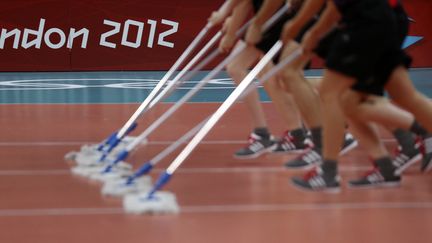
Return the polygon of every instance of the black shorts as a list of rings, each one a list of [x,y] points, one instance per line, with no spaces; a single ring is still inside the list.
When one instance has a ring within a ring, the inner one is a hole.
[[[326,67],[331,70],[345,75],[354,78],[357,82],[354,87],[363,89],[367,92],[376,94],[381,92],[381,84],[375,81],[376,69],[384,59],[387,54],[395,47],[395,41],[396,25],[392,11],[386,2],[381,0],[363,0],[351,5],[350,8],[345,9],[343,19],[340,24],[339,30],[332,38],[325,56],[326,60]]]
[[[408,34],[409,26],[409,22],[408,17],[405,12],[402,6],[400,5],[394,9],[394,12],[397,24],[397,31],[396,36],[393,40],[392,48],[385,52],[382,58],[378,62],[375,68],[374,78],[368,82],[359,82],[355,84],[352,88],[357,91],[381,96],[384,95],[384,88],[390,78],[391,74],[396,67],[402,65],[409,69],[412,62],[411,57],[405,53],[402,49],[403,42]]]
[[[289,15],[288,14],[285,16],[272,27],[267,31],[263,34],[262,40],[257,44],[256,43],[256,48],[260,50],[264,53],[267,53],[280,38],[285,23],[294,17],[295,14]],[[300,33],[298,34],[294,40],[298,43],[301,43],[301,41],[306,32],[315,24],[316,20],[317,19],[312,19],[314,20],[309,21],[307,25],[301,29]],[[278,53],[273,60],[276,64],[279,61],[280,53],[279,51],[279,55]],[[310,63],[308,63],[305,68],[306,69],[310,68]]]

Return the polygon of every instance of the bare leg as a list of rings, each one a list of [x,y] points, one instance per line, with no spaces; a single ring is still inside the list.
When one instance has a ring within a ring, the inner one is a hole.
[[[308,54],[295,61],[284,69],[282,76],[285,85],[293,96],[295,101],[306,124],[310,128],[317,127],[321,126],[320,107],[319,96],[311,85],[304,79],[303,72],[303,68],[310,58]],[[290,42],[284,50],[281,59],[287,56],[299,46],[296,42]]]
[[[341,96],[355,81],[354,79],[330,70],[325,70],[320,92],[323,124],[323,156],[325,160],[329,160],[336,161],[340,150],[340,146],[343,141],[345,126],[344,116],[340,106]]]
[[[368,152],[370,156],[374,159],[378,159],[389,155],[387,151],[379,139],[375,126],[368,122],[362,114],[359,114],[359,106],[361,106],[364,98],[360,93],[348,90],[343,93],[342,99],[341,106],[347,119],[350,126],[350,130]]]
[[[257,61],[260,56],[260,52],[256,48],[252,47],[246,47],[246,49],[235,58],[231,63],[227,65],[227,70],[228,74],[232,77],[235,83],[238,84],[242,81],[247,74],[249,68]],[[260,127],[267,127],[267,123],[265,117],[264,112],[262,108],[257,90],[255,90],[248,94],[244,99],[244,102],[249,110],[251,115],[253,125],[255,128]]]
[[[281,116],[285,123],[285,125],[288,130],[292,130],[297,129],[302,127],[300,115],[295,102],[292,96],[284,91],[281,87],[277,81],[279,80],[275,77],[267,81],[264,85],[266,91],[270,97],[279,115]],[[263,72],[266,72],[271,69],[274,65],[272,64],[268,64]]]
[[[408,75],[407,69],[401,66],[394,70],[390,79],[390,80],[386,86],[386,89],[394,100],[405,109],[411,112],[422,125],[430,132],[432,132],[432,103],[423,95],[416,90],[413,85]]]

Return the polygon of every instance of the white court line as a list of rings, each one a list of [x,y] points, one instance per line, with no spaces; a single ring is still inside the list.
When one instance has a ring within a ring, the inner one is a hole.
[[[178,170],[178,173],[187,174],[198,174],[207,173],[211,174],[228,173],[273,173],[290,172],[295,170],[290,170],[286,169],[282,166],[278,166],[276,167],[225,167],[203,168],[182,168]],[[55,169],[51,170],[0,170],[0,176],[45,176],[66,175],[71,174],[70,170],[64,169]],[[367,170],[371,168],[370,166],[340,166],[339,168],[341,172],[350,172],[363,171]],[[161,169],[156,169],[152,171],[158,173],[164,171]],[[296,170],[299,172],[304,172],[301,170]]]
[[[34,142],[0,142],[0,146],[71,146],[89,144],[98,144],[98,142],[80,141],[70,141],[72,142],[60,141],[57,142],[53,141],[36,141]],[[207,141],[203,141],[203,144],[245,144],[248,142],[245,140],[211,140]],[[151,141],[146,144],[155,145],[165,145],[173,143],[175,141]]]
[[[203,206],[197,205],[185,206],[181,206],[181,213],[239,213],[262,212],[275,212],[298,211],[310,211],[315,210],[319,211],[344,210],[360,210],[383,209],[432,209],[432,202],[370,202],[362,203],[354,202],[352,203],[322,203],[318,204],[304,203],[270,204],[247,204],[225,205],[211,205]],[[123,209],[121,208],[49,208],[47,209],[6,209],[0,210],[0,217],[37,216],[55,216],[100,215],[111,215],[124,214]]]
[[[63,141],[35,141],[33,142],[0,142],[0,146],[73,146],[78,145],[80,146],[86,144],[96,144],[99,142],[92,141],[94,142],[86,141],[69,141],[71,142]],[[228,144],[245,144],[248,142],[245,140],[206,140],[208,141],[203,141],[202,144]],[[149,141],[148,144],[153,145],[165,145],[173,143],[175,141]],[[397,142],[395,141],[397,140],[389,138],[391,139],[382,139],[381,141],[388,143],[393,142]]]

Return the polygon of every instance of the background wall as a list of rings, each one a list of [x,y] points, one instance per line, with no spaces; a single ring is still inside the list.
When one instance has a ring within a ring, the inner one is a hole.
[[[221,4],[224,0],[164,0],[37,0],[2,0],[0,11],[0,71],[46,71],[111,70],[167,70],[204,25],[209,14]],[[432,7],[432,0],[410,0],[405,3],[407,10],[414,21],[411,27],[411,35],[419,37],[412,40],[423,39],[408,48],[409,52],[415,57],[414,67],[432,67],[432,30],[430,26],[432,22],[432,16],[429,11]],[[313,67],[321,67],[320,62],[315,62]]]

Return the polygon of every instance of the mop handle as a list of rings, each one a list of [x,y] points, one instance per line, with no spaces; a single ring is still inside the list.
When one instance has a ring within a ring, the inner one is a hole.
[[[174,72],[184,61],[192,52],[199,43],[204,37],[212,26],[208,23],[199,33],[169,70],[163,77],[143,102],[117,134],[117,138],[121,138],[125,135],[127,131],[141,114],[147,107],[153,99],[167,82]]]
[[[268,64],[281,48],[283,44],[280,40],[274,44],[274,45],[268,52],[249,73],[243,80],[240,84],[231,94],[226,100],[212,116],[195,136],[184,149],[175,159],[167,169],[166,172],[168,174],[173,174],[175,171],[185,160],[208,133],[226,112],[239,97],[253,81],[256,75]]]
[[[180,145],[184,143],[188,140],[193,137],[194,133],[195,135],[207,121],[210,116],[209,117],[205,119],[197,125],[190,130],[188,132],[178,139],[165,149],[150,160],[151,165],[155,165],[167,156],[177,149]]]
[[[183,83],[183,81],[179,82],[178,81],[184,76],[186,72],[190,70],[192,66],[196,64],[202,57],[218,40],[222,35],[222,31],[218,31],[216,34],[200,51],[183,69],[182,71],[178,73],[172,81],[159,93],[157,97],[152,100],[150,104],[148,109],[150,109],[156,105],[159,102],[166,97],[181,83]],[[194,72],[193,74],[187,76],[194,76]],[[194,71],[198,71],[198,69],[194,69]],[[186,80],[188,79],[184,79],[182,80]]]

